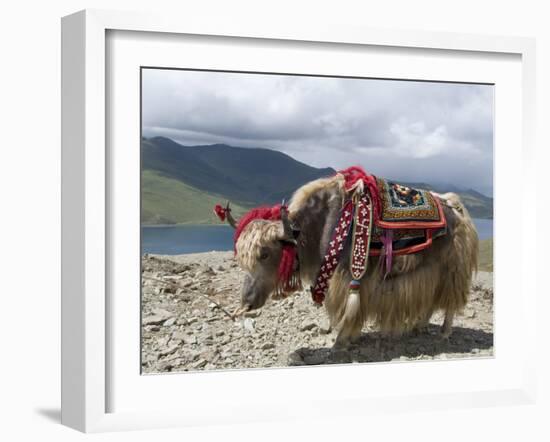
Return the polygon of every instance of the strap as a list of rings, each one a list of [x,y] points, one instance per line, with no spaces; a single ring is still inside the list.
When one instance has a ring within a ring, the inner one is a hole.
[[[353,218],[354,206],[352,199],[346,201],[341,211],[338,222],[334,230],[326,253],[323,259],[321,267],[314,286],[312,290],[312,297],[315,303],[322,305],[325,298],[325,294],[328,287],[328,283],[338,265],[341,253],[344,247],[345,241],[349,234]]]
[[[353,228],[351,255],[350,266],[350,270],[353,280],[358,281],[363,277],[366,271],[367,267],[370,246],[372,222],[372,214],[371,199],[366,191],[356,198],[357,200]]]

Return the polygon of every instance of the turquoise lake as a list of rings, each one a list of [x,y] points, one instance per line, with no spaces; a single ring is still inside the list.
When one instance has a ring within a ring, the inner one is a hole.
[[[209,225],[178,225],[174,226],[142,226],[141,230],[142,242],[141,247],[143,253],[147,253],[171,255],[212,251],[226,251],[233,250],[233,230],[230,226],[226,225],[213,226]],[[481,219],[474,219],[479,236],[481,240],[493,237],[493,220]]]

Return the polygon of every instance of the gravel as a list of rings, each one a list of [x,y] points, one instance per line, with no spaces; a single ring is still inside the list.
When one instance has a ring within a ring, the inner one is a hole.
[[[142,263],[142,372],[146,374],[183,371],[315,365],[326,364],[489,357],[493,355],[493,273],[480,272],[473,282],[469,302],[463,313],[455,318],[453,333],[447,341],[439,337],[439,328],[443,318],[436,314],[425,332],[394,338],[385,337],[367,325],[358,341],[350,348],[342,350],[331,349],[337,333],[330,329],[325,310],[315,307],[308,293],[298,293],[282,300],[270,302],[260,310],[246,313],[243,318],[234,321],[226,314],[239,306],[239,291],[243,274],[234,261],[232,252],[210,252],[206,253],[171,256],[143,255]]]

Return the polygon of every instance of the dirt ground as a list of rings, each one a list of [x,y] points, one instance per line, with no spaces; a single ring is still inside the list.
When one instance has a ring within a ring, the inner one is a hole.
[[[435,314],[426,332],[388,339],[366,326],[358,343],[345,350],[331,350],[337,333],[330,330],[325,310],[315,306],[307,293],[299,293],[280,301],[271,301],[261,310],[248,313],[242,318],[234,321],[227,315],[239,305],[239,291],[242,273],[234,261],[232,252],[209,252],[205,253],[171,256],[144,255],[142,262],[142,370],[143,374],[199,370],[274,367],[344,363],[486,357],[493,356],[493,273],[479,271],[472,285],[469,302],[463,314],[455,318],[453,332],[449,340],[440,339],[439,332],[442,316]]]

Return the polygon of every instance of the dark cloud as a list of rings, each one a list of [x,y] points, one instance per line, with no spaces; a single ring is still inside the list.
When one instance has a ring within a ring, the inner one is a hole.
[[[316,166],[341,168],[358,163],[374,174],[407,180],[453,184],[462,187],[471,187],[486,193],[492,193],[493,86],[384,80],[349,79],[146,69],[143,73],[143,131],[145,136],[165,135],[185,144],[225,143],[245,147],[263,147],[280,150],[303,162]]]

